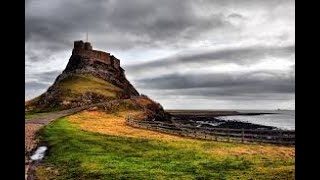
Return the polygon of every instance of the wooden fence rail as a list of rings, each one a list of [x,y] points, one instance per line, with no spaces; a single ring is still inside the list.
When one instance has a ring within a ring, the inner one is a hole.
[[[157,121],[135,120],[131,118],[127,118],[126,122],[129,126],[162,132],[182,136],[200,139],[231,142],[254,143],[266,143],[288,145],[295,145],[295,131],[289,130],[270,130],[248,129],[234,129],[220,128],[198,127],[192,126],[190,125],[174,124]]]

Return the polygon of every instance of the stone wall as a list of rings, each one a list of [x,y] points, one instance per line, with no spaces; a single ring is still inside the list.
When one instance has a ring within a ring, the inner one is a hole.
[[[120,60],[115,57],[112,55],[111,56],[111,57],[114,67],[118,69],[120,68]]]

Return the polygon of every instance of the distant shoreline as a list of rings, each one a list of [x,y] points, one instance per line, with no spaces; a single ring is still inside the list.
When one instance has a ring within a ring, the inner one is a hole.
[[[242,129],[259,129],[274,130],[278,129],[277,127],[255,124],[247,122],[235,121],[231,121],[221,120],[215,117],[222,116],[236,116],[241,115],[252,116],[256,115],[273,114],[279,114],[277,113],[263,113],[265,112],[257,113],[253,113],[247,112],[249,113],[244,113],[236,111],[212,110],[167,110],[165,111],[169,113],[173,116],[173,120],[182,124],[188,125],[199,126],[199,122],[202,127],[212,127],[221,128]],[[215,126],[209,125],[211,124],[216,124]],[[202,122],[207,122],[205,123],[201,123]]]
[[[272,113],[260,112],[258,113],[254,112],[250,113],[250,112],[247,113],[235,111],[229,110],[231,111],[225,110],[166,110],[166,112],[174,114],[192,114],[210,115],[215,117],[220,116],[226,116],[243,115],[256,115],[273,114],[280,114],[278,113]]]

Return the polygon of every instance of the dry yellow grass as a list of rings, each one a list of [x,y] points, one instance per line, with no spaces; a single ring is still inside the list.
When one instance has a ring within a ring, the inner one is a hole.
[[[281,158],[288,158],[295,157],[295,149],[292,147],[288,147],[269,145],[249,145],[237,144],[237,146],[235,147],[226,147],[224,146],[220,148],[209,149],[208,152],[213,153],[217,155],[227,155],[227,154],[239,156],[246,155],[254,156],[256,155],[263,156],[267,156]]]
[[[118,92],[122,91],[121,89],[108,82],[98,78],[91,75],[74,75],[62,80],[59,85],[61,87],[71,90],[72,93],[84,94],[86,92],[92,92],[103,95],[109,97],[115,97]]]
[[[116,114],[107,114],[103,112],[95,111],[83,111],[83,112],[69,116],[70,121],[79,125],[81,129],[93,132],[97,132],[103,134],[118,136],[133,137],[140,138],[155,139],[170,140],[175,139],[177,140],[182,138],[175,136],[162,133],[158,132],[140,129],[131,127],[126,125],[125,120],[126,116],[138,116],[143,113],[139,111],[132,111],[120,112]]]

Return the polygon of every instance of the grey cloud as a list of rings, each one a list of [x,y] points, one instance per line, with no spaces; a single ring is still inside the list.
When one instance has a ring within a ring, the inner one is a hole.
[[[31,89],[43,89],[48,87],[48,84],[40,82],[34,81],[30,81],[32,82],[25,82],[25,84],[26,88]]]
[[[238,101],[243,101],[241,100],[250,101],[259,101],[268,100],[277,101],[286,100],[290,100],[294,99],[294,94],[290,93],[271,93],[267,92],[253,93],[217,93],[214,89],[210,88],[196,88],[192,89],[182,89],[178,91],[176,90],[163,91],[158,90],[150,92],[146,91],[147,93],[152,95],[161,99],[177,99],[177,97],[187,98],[192,99],[194,98],[199,99],[205,99],[230,101],[235,103]]]
[[[185,1],[177,0],[149,1],[141,0],[119,1],[110,1],[97,0],[93,1],[83,0],[60,1],[53,2],[49,1],[29,1],[26,3],[25,36],[27,54],[35,49],[46,51],[57,52],[71,47],[73,40],[84,39],[86,30],[89,30],[89,38],[93,37],[97,46],[105,48],[112,51],[114,49],[128,49],[140,47],[150,47],[154,48],[159,47],[183,47],[199,39],[201,35],[221,29],[220,33],[236,28],[233,24],[229,22],[229,17],[242,17],[240,13],[224,14],[221,12],[208,12],[208,16],[203,16],[199,15],[197,7],[204,7],[208,4],[221,6],[221,1],[203,1],[196,3],[189,0]],[[222,5],[234,5],[238,6],[243,3],[238,3],[231,1],[222,3]],[[257,4],[264,7],[265,2],[261,1],[253,1],[247,4]],[[51,52],[45,52],[42,56],[48,56]],[[284,2],[277,1],[280,4]]]
[[[40,74],[36,74],[37,77],[39,77],[39,81],[44,82],[53,83],[53,82],[56,78],[58,75],[62,73],[62,71],[47,71],[49,72],[45,72]]]
[[[49,86],[49,84],[44,83],[37,81],[28,81],[30,82],[25,82],[25,100],[30,100],[30,99],[40,95],[41,93],[45,92],[45,91]]]
[[[239,74],[214,73],[208,74],[189,74],[183,75],[175,74],[167,75],[160,77],[149,79],[145,79],[137,80],[136,83],[140,88],[147,89],[153,89],[174,90],[179,93],[186,92],[190,92],[186,95],[194,96],[195,95],[209,96],[213,95],[226,96],[237,96],[241,95],[246,96],[250,94],[278,93],[295,93],[295,79],[291,76],[286,73],[269,72],[255,72]]]
[[[261,7],[270,8],[274,8],[278,6],[280,6],[284,4],[291,4],[295,2],[294,0],[267,0],[269,1],[261,0],[248,0],[239,2],[239,0],[222,0],[224,1],[218,0],[200,0],[200,1],[203,5],[204,6],[209,8],[213,6],[224,7],[233,7],[233,8],[237,7],[254,8]],[[199,1],[193,1],[194,6],[195,5],[198,4]]]
[[[28,50],[26,54],[25,53],[25,58],[28,63],[40,62],[40,61],[44,62],[48,62],[49,59],[53,56],[55,51],[52,49],[48,48],[45,50],[40,50],[36,48],[30,47],[29,48],[27,44],[26,47],[27,47],[26,49]]]
[[[241,14],[235,13],[231,13],[233,14],[230,14],[226,17],[230,18],[243,19],[244,18]]]
[[[52,71],[50,71],[38,73],[34,73],[30,75],[29,74],[29,78],[36,79],[37,83],[44,84],[48,85],[53,83],[53,82],[58,75],[62,73],[62,71],[56,70]]]
[[[158,59],[153,61],[141,64],[137,64],[125,67],[129,70],[133,72],[142,71],[146,69],[166,67],[167,66],[173,66],[181,64],[190,63],[195,64],[206,65],[209,63],[233,63],[242,65],[247,64],[253,64],[258,62],[262,60],[267,57],[286,57],[291,55],[295,53],[295,47],[293,44],[292,46],[278,47],[256,47],[234,48],[218,50],[202,52],[195,52],[187,54],[177,54],[170,57]]]
[[[132,0],[128,1],[109,1],[97,0],[93,1],[83,0],[60,1],[53,2],[49,1],[28,1],[26,4],[25,33],[26,55],[26,60],[32,62],[48,61],[49,57],[58,52],[64,51],[71,48],[74,40],[84,39],[87,30],[89,33],[89,40],[91,36],[95,41],[95,47],[102,47],[111,51],[119,49],[123,50],[141,47],[147,48],[164,47],[173,47],[188,45],[202,34],[215,29],[228,28],[233,28],[226,16],[220,13],[213,14],[208,17],[198,16],[191,5],[190,1],[171,0],[157,1]]]
[[[250,0],[246,1],[230,0],[163,0],[159,1],[141,0],[130,0],[126,1],[120,0],[60,0],[50,1],[26,0],[25,32],[26,56],[27,66],[49,62],[56,54],[71,49],[74,40],[84,39],[87,30],[89,34],[89,40],[94,41],[94,47],[109,51],[129,50],[142,48],[143,50],[154,49],[177,51],[182,52],[169,57],[151,60],[146,63],[139,63],[139,59],[132,65],[123,67],[129,76],[134,76],[132,83],[139,88],[141,92],[154,90],[158,93],[152,95],[162,94],[164,99],[169,96],[185,95],[187,97],[197,97],[234,100],[239,99],[278,99],[290,97],[294,94],[295,67],[293,65],[290,71],[283,74],[276,72],[259,72],[240,74],[219,74],[215,73],[207,74],[169,74],[176,72],[175,68],[188,67],[200,67],[226,63],[234,63],[240,65],[249,65],[260,62],[269,57],[286,58],[295,54],[295,45],[281,47],[276,44],[269,46],[256,46],[236,48],[232,44],[239,40],[242,31],[245,35],[247,29],[242,29],[251,19],[247,16],[257,11],[265,13],[262,19],[266,19],[265,23],[272,22],[278,18],[286,24],[288,20],[293,21],[292,13],[283,17],[280,11],[285,8],[294,9],[294,0]],[[27,78],[26,91],[38,92],[43,91],[52,83],[60,71],[52,71],[41,73],[30,72]],[[197,44],[201,41],[207,41],[212,44],[225,44],[226,48],[218,50],[190,50],[191,45]],[[164,70],[167,75],[149,79],[143,76],[136,80],[140,72],[158,70]],[[291,31],[284,30],[276,37],[272,37],[284,42],[292,39]],[[255,31],[251,38],[254,40],[260,37]],[[272,11],[280,7],[279,11]],[[143,52],[138,52],[140,57]]]
[[[247,1],[239,3],[238,1],[213,1],[203,0],[199,1],[185,0],[165,0],[157,1],[135,0],[126,1],[104,0],[97,0],[91,1],[87,0],[49,1],[34,1],[28,0],[26,3],[26,27],[25,32],[26,42],[33,41],[41,42],[49,44],[53,43],[58,44],[67,45],[74,40],[83,38],[87,30],[94,36],[97,43],[112,48],[120,49],[125,48],[133,48],[139,46],[149,47],[166,46],[174,47],[186,45],[207,32],[212,32],[217,29],[224,29],[220,32],[225,32],[236,27],[228,21],[230,17],[237,18],[244,17],[239,12],[228,13],[224,13],[223,8],[217,12],[210,10],[222,7],[242,7],[250,8],[257,5],[259,8],[276,7],[293,2],[289,1],[274,0],[266,1]],[[205,9],[207,16],[202,16],[199,12]]]
[[[143,46],[172,45],[196,39],[200,34],[206,31],[227,27],[232,27],[226,16],[220,13],[213,14],[208,17],[204,17],[197,15],[189,1],[181,1],[177,0],[171,1],[143,1],[139,0],[129,1],[89,1],[82,0],[81,2],[77,1],[57,1],[58,6],[52,9],[48,8],[48,14],[38,14],[34,6],[32,6],[33,2],[29,2],[26,8],[26,26],[25,33],[26,41],[30,41],[34,40],[46,42],[49,44],[54,43],[67,44],[71,41],[78,38],[83,37],[87,30],[95,36],[100,36],[96,40],[103,39],[109,43],[115,41],[123,42],[111,46],[130,47]],[[50,7],[50,2],[44,5]],[[115,34],[118,36],[111,36]]]
[[[49,87],[54,81],[57,76],[58,75],[62,72],[60,71],[47,71],[49,72],[37,73],[33,74],[27,76],[27,77],[29,76],[29,79],[31,78],[32,80],[28,80],[25,83],[26,94],[25,99],[28,100],[34,97],[39,95],[47,90]]]

